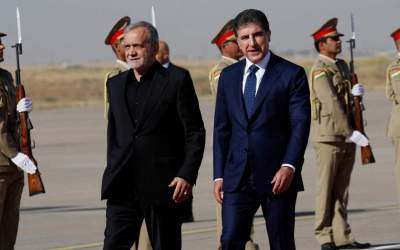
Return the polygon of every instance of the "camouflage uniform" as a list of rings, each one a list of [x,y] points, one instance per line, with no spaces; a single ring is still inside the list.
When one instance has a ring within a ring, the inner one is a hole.
[[[0,129],[1,133],[0,138],[0,220],[0,250],[10,250],[14,249],[14,245],[16,240],[18,228],[20,203],[24,182],[24,173],[9,160],[17,154],[17,137],[16,108],[15,89],[11,74],[7,71],[0,68]]]
[[[354,143],[347,142],[346,138],[351,135],[353,129],[352,106],[351,83],[351,75],[346,62],[340,59],[335,60],[320,54],[317,60],[311,70],[310,75],[310,91],[312,110],[312,138],[316,152],[317,162],[316,204],[315,215],[315,234],[318,240],[321,245],[332,242],[339,246],[350,244],[354,242],[354,238],[347,220],[347,214],[348,192],[351,173],[354,165],[356,148]]]
[[[387,71],[386,90],[386,95],[388,99],[392,102],[392,110],[389,122],[388,127],[387,135],[392,139],[395,145],[395,170],[397,182],[397,189],[400,201],[400,53],[399,57],[389,66]]]

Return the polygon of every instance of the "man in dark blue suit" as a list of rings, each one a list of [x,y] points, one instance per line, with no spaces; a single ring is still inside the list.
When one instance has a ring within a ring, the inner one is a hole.
[[[264,214],[271,250],[295,250],[294,234],[296,193],[303,190],[301,175],[304,153],[308,140],[310,124],[310,114],[309,91],[306,75],[304,69],[270,52],[269,47],[271,33],[267,17],[259,10],[250,9],[239,13],[235,19],[235,33],[245,59],[224,69],[221,74],[218,86],[214,125],[214,193],[216,200],[222,204],[223,232],[221,238],[222,248],[243,250],[248,239],[253,217],[260,205]]]

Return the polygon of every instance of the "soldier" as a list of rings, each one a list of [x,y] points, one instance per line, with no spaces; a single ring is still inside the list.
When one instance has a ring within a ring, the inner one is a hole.
[[[395,169],[397,181],[397,190],[400,199],[400,27],[390,35],[394,40],[398,54],[397,59],[389,66],[387,71],[386,92],[387,97],[392,103],[392,110],[389,124],[388,129],[388,136],[391,137],[395,145]]]
[[[212,68],[209,74],[209,78],[211,91],[214,96],[216,95],[218,81],[221,71],[226,67],[238,61],[243,55],[237,43],[236,38],[233,31],[233,19],[228,21],[214,38],[212,39],[211,43],[217,46],[221,54],[221,58],[219,62]]]
[[[127,15],[118,21],[113,27],[107,36],[105,40],[105,45],[110,45],[116,57],[116,64],[113,70],[106,74],[104,85],[104,103],[105,109],[104,116],[107,121],[108,101],[106,83],[108,79],[124,71],[129,69],[131,67],[126,63],[125,52],[123,43],[124,33],[124,29],[129,25],[131,20]]]
[[[216,96],[218,86],[218,82],[220,74],[224,68],[228,66],[237,62],[243,55],[238,45],[233,29],[234,20],[232,19],[226,23],[218,33],[212,40],[211,43],[217,46],[221,54],[221,58],[219,62],[210,70],[209,77],[211,91],[214,96]],[[222,232],[221,204],[217,203],[216,208],[216,224],[218,244],[218,249],[222,249],[221,247],[220,240]],[[253,242],[254,234],[254,230],[253,227],[251,231],[250,240],[246,244],[246,250],[255,250],[259,249],[258,244]]]
[[[355,240],[347,220],[348,189],[355,159],[356,144],[360,146],[368,146],[368,139],[358,131],[354,129],[352,111],[353,107],[352,100],[353,96],[362,96],[364,92],[363,85],[359,83],[351,87],[351,74],[347,64],[344,60],[335,57],[341,52],[341,42],[340,37],[344,35],[340,33],[336,29],[338,18],[332,18],[312,34],[315,47],[319,55],[310,72],[310,93],[312,109],[312,136],[317,159],[316,203],[315,216],[315,234],[322,250],[341,249],[361,249],[369,247],[369,243],[360,243]]]
[[[30,112],[32,109],[32,100],[28,97],[21,99],[16,106],[15,88],[12,77],[10,73],[0,67],[0,129],[1,133],[0,140],[0,227],[0,250],[13,250],[15,243],[18,229],[20,201],[24,183],[24,178],[23,171],[32,174],[36,173],[36,167],[26,154],[18,152],[18,138],[16,117],[18,112]],[[4,61],[3,54],[5,47],[2,43],[1,38],[7,35],[0,32],[0,62]]]

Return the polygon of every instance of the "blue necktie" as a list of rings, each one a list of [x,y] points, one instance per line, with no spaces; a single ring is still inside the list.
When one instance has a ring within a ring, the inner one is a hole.
[[[255,65],[254,64],[250,66],[249,71],[250,71],[249,75],[248,75],[245,83],[244,96],[245,105],[248,117],[252,115],[256,94],[256,81],[257,83],[256,73],[259,68]]]

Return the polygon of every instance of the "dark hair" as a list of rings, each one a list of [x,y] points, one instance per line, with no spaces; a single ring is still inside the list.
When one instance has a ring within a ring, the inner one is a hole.
[[[149,43],[151,44],[152,48],[156,48],[158,46],[159,40],[157,29],[151,24],[147,22],[143,21],[141,21],[131,25],[125,29],[125,34],[128,33],[128,32],[140,27],[144,28],[148,31],[149,35],[148,40],[149,38]]]
[[[316,41],[314,41],[314,46],[318,53],[319,51],[320,53],[319,44],[320,43],[326,43],[328,37],[324,37]]]
[[[266,33],[270,30],[268,20],[266,16],[262,11],[254,9],[248,9],[241,12],[235,17],[234,22],[234,31],[236,36],[237,36],[237,32],[240,27],[246,25],[250,23],[255,23],[259,25],[263,28]]]

